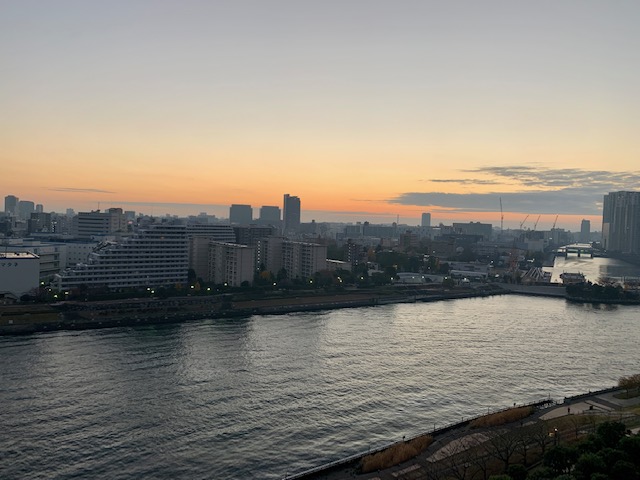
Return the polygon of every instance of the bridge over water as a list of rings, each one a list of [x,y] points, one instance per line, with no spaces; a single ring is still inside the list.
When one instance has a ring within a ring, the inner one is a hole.
[[[566,257],[570,255],[575,253],[579,257],[586,255],[592,258],[594,255],[594,249],[591,244],[585,243],[576,243],[568,245],[558,248],[555,252],[557,256],[562,256]]]

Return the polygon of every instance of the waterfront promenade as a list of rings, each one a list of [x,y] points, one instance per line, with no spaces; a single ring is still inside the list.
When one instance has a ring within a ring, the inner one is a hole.
[[[547,442],[551,444],[566,441],[593,427],[598,421],[624,421],[633,433],[637,433],[640,428],[640,416],[628,410],[640,404],[640,395],[626,400],[615,397],[624,390],[616,387],[604,390],[576,396],[557,402],[550,399],[534,402],[535,413],[525,419],[496,427],[470,428],[472,418],[425,433],[431,435],[434,441],[428,448],[413,458],[388,468],[368,473],[359,473],[361,462],[365,456],[411,440],[407,439],[378,449],[374,452],[366,452],[301,473],[285,477],[289,480],[344,480],[348,479],[375,480],[432,480],[436,478],[449,478],[450,471],[456,470],[456,474],[460,473],[459,467],[466,461],[470,467],[474,460],[478,460],[477,451],[465,458],[465,452],[474,450],[486,443],[490,445],[485,451],[495,448],[498,443],[495,439],[501,436],[510,435],[515,439],[520,430],[541,428],[543,438],[547,435]],[[591,422],[580,420],[584,418],[591,419]],[[463,478],[454,475],[450,478]]]

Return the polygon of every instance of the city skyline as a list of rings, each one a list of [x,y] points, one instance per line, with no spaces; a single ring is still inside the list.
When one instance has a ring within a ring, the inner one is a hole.
[[[303,201],[301,221],[373,222],[419,224],[422,212],[431,213],[433,224],[475,220],[500,225],[500,199],[504,208],[504,227],[517,228],[528,213],[530,222],[540,214],[539,228],[549,228],[558,215],[557,225],[578,232],[582,218],[600,229],[603,197],[607,192],[638,189],[640,174],[637,168],[639,114],[637,91],[640,69],[635,48],[640,36],[635,26],[640,5],[576,2],[524,4],[491,1],[479,3],[409,2],[391,5],[381,2],[266,3],[82,2],[65,0],[51,4],[1,1],[0,53],[6,73],[0,80],[0,139],[3,145],[0,191],[45,205],[45,211],[86,211],[119,207],[157,215],[211,213],[223,218],[231,204],[280,205],[282,192],[294,191]]]

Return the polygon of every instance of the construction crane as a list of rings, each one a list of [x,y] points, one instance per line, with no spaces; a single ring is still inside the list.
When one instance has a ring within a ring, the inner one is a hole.
[[[519,229],[522,230],[523,228],[524,223],[526,222],[529,216],[529,214],[527,214],[524,219],[520,224],[520,225]]]
[[[541,217],[541,215],[539,215],[536,220],[533,227],[532,231],[536,231],[536,228],[539,221]]]
[[[556,215],[556,217],[553,223],[551,230],[555,229],[556,225],[559,215]]]

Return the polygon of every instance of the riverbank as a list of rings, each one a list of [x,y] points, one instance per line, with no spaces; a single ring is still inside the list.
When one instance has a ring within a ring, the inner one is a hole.
[[[492,440],[510,434],[511,441],[517,443],[519,438],[529,438],[531,449],[534,443],[555,444],[577,436],[580,431],[594,428],[600,420],[626,421],[628,427],[637,430],[640,420],[640,416],[627,410],[640,404],[640,397],[620,400],[618,393],[625,391],[617,386],[595,392],[591,392],[564,399],[559,403],[550,398],[531,403],[526,407],[532,407],[534,413],[525,419],[515,422],[482,428],[474,427],[474,421],[497,414],[492,413],[471,418],[427,432],[422,433],[415,438],[430,436],[433,442],[416,456],[399,464],[370,473],[360,473],[360,467],[365,457],[410,442],[413,438],[396,442],[362,453],[286,477],[289,480],[339,480],[356,478],[363,480],[417,480],[439,478],[450,478],[460,465],[482,463],[475,450],[484,443],[490,444],[489,448],[508,448],[507,443]],[[465,455],[473,450],[473,454]]]
[[[20,305],[0,307],[0,335],[15,335],[62,330],[78,330],[115,327],[177,323],[208,318],[235,318],[256,315],[271,315],[384,305],[398,303],[426,302],[497,295],[509,293],[499,287],[490,285],[479,288],[445,288],[441,287],[394,289],[385,288],[336,292],[287,292],[267,297],[247,294],[233,294],[174,297],[165,299],[145,298],[85,302],[69,301],[43,305]]]

